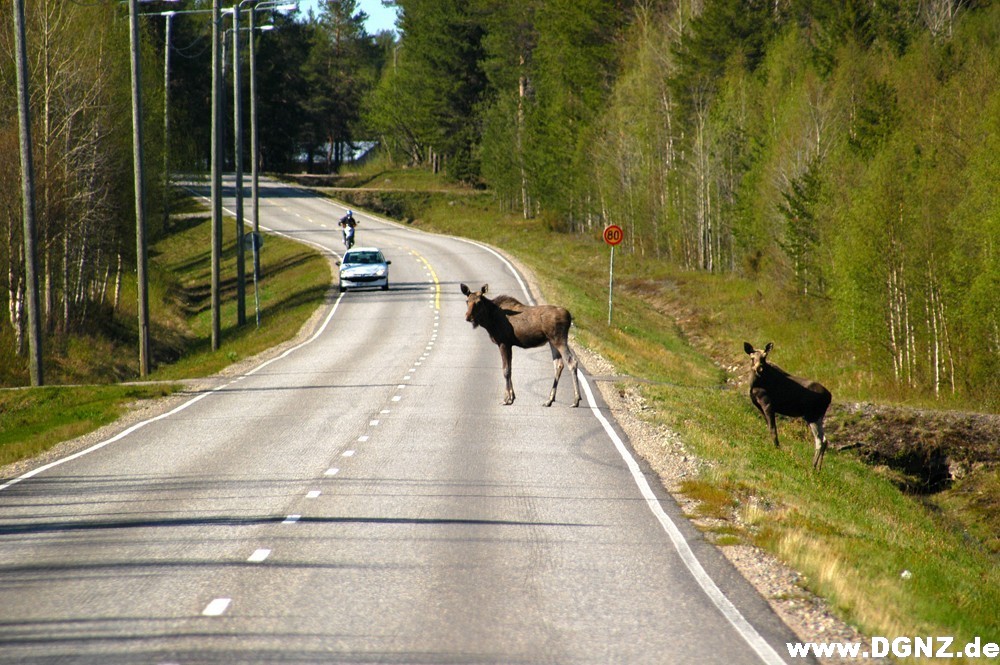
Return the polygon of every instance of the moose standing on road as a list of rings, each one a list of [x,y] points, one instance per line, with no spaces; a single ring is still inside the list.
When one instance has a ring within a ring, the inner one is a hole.
[[[572,320],[570,312],[564,308],[551,305],[527,306],[510,296],[500,295],[491,300],[485,296],[489,286],[484,284],[479,291],[473,292],[465,284],[461,284],[461,291],[467,298],[467,311],[466,318],[475,328],[481,326],[489,333],[491,339],[499,348],[502,360],[502,369],[506,384],[504,404],[511,405],[515,399],[511,376],[512,347],[535,348],[548,341],[554,365],[554,380],[548,399],[544,405],[550,407],[555,398],[558,384],[564,365],[570,368],[574,386],[574,407],[579,406],[580,396],[577,372],[578,368],[577,360],[568,343],[568,335]]]
[[[813,460],[813,469],[818,471],[821,467],[827,445],[823,429],[823,419],[832,399],[831,393],[818,382],[793,376],[776,366],[767,362],[768,355],[774,346],[770,341],[762,351],[745,342],[744,349],[751,359],[750,396],[752,402],[764,416],[776,447],[780,447],[775,420],[776,414],[804,418],[815,438],[815,452]]]

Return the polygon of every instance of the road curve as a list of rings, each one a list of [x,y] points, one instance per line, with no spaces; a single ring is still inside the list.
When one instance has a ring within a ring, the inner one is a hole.
[[[634,459],[625,437],[583,371],[584,402],[571,409],[572,387],[566,375],[554,405],[544,409],[552,372],[548,349],[514,351],[515,405],[503,407],[499,354],[485,332],[466,323],[460,282],[531,300],[521,277],[496,251],[471,242],[420,232],[358,212],[358,245],[378,245],[391,261],[390,289],[332,293],[320,327],[308,341],[84,452],[17,478],[0,479],[0,663],[537,663],[780,663],[793,636],[752,588],[687,522],[646,465]],[[336,223],[344,209],[308,191],[269,181],[261,186],[261,226],[337,254],[342,248]]]

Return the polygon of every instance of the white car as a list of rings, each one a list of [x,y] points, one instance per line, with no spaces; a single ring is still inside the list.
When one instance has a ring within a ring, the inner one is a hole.
[[[383,290],[389,290],[389,278],[388,274],[391,261],[386,260],[383,254],[377,247],[355,247],[345,253],[341,261],[337,262],[339,266],[339,291],[344,292],[348,288],[379,287]]]

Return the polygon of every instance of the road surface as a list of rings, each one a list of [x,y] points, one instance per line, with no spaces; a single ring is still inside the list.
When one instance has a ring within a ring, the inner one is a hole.
[[[565,373],[555,405],[544,409],[552,372],[548,348],[514,351],[515,405],[504,407],[499,354],[485,332],[467,324],[460,282],[529,300],[522,279],[498,253],[474,243],[423,233],[359,213],[358,246],[378,245],[391,261],[390,290],[332,292],[320,326],[308,341],[80,454],[20,478],[0,479],[0,663],[447,663],[623,663],[778,663],[794,637],[750,586],[689,526],[646,466],[636,461],[584,369],[581,408],[571,409],[572,385]],[[262,187],[261,224],[269,230],[339,253],[341,207],[305,191],[267,181]]]

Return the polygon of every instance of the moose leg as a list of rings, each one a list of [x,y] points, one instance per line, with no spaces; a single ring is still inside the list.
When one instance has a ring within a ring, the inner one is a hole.
[[[552,357],[554,369],[554,381],[548,398],[544,405],[544,406],[549,407],[554,401],[559,380],[564,367],[564,362],[560,353],[557,349],[555,345],[550,343],[550,349]]]
[[[578,376],[578,362],[567,343],[558,346],[550,342],[550,349],[552,356],[554,367],[554,380],[548,401],[543,405],[548,406],[552,404],[555,398],[558,384],[562,372],[565,366],[569,368],[572,376],[574,389],[574,400],[573,407],[578,407],[581,398],[580,394]]]
[[[574,392],[574,398],[573,407],[578,407],[581,399],[578,377],[578,361],[575,355],[572,351],[567,342],[561,352],[570,371],[573,382]]]
[[[776,416],[772,406],[769,404],[765,404],[761,409],[766,421],[774,443],[776,448],[780,448],[776,424]]]
[[[822,419],[808,423],[809,427],[813,434],[815,442],[815,450],[813,462],[813,467],[817,472],[821,469],[823,460],[827,446],[825,435],[823,430]]]
[[[504,344],[498,345],[501,354],[502,362],[502,370],[505,381],[505,394],[504,405],[510,405],[516,400],[511,377],[512,373],[511,369],[512,351],[511,346]]]

